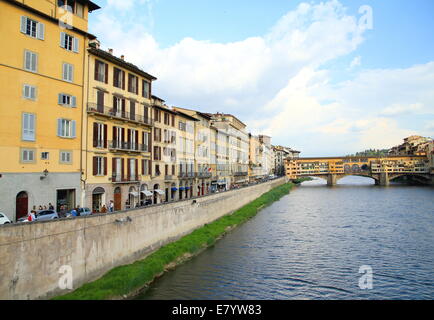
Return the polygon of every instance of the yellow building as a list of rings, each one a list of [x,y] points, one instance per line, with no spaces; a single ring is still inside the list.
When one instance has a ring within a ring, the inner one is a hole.
[[[195,126],[194,143],[194,152],[195,156],[194,159],[195,163],[194,166],[196,174],[196,187],[194,191],[194,196],[200,196],[208,194],[217,189],[217,175],[215,161],[212,161],[211,154],[211,116],[201,112],[184,108],[175,107],[174,109],[194,117],[197,121]]]
[[[83,77],[85,50],[88,40],[95,37],[88,33],[88,13],[99,8],[95,3],[85,0],[68,1],[12,0],[0,0],[0,29],[3,49],[0,53],[0,152],[1,156],[0,187],[0,208],[12,221],[24,216],[33,208],[51,204],[58,210],[62,204],[71,208],[81,203],[80,188],[81,169],[80,148],[83,102]]]
[[[151,95],[152,81],[157,79],[130,63],[126,62],[123,56],[117,57],[113,54],[113,50],[105,51],[99,48],[99,41],[93,40],[87,50],[86,61],[86,93],[87,105],[84,112],[83,137],[83,164],[85,174],[82,179],[84,192],[82,201],[94,212],[99,212],[104,205],[108,209],[112,200],[114,210],[121,210],[143,205],[146,201],[151,199],[152,195],[149,190],[149,183],[151,179],[151,131],[153,124],[151,109]]]

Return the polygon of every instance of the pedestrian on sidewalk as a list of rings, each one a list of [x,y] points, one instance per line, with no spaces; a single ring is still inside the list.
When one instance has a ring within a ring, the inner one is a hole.
[[[101,209],[101,213],[107,213],[107,209],[105,204],[104,203]]]
[[[109,208],[109,212],[114,212],[114,204],[113,200],[110,200]]]

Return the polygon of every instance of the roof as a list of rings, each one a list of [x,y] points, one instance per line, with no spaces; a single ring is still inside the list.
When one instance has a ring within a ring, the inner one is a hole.
[[[87,0],[83,0],[81,1],[88,5],[89,11],[89,12],[93,12],[92,11],[100,9],[101,7],[94,3],[94,2]]]
[[[198,119],[191,116],[185,113],[178,110],[174,111],[179,115],[180,115],[189,119],[193,121],[201,121],[199,120]]]
[[[164,100],[163,99],[158,97],[154,95],[150,96],[154,99],[164,102],[166,101]]]
[[[113,55],[106,51],[92,47],[88,48],[88,50],[90,53],[94,55],[107,60],[120,66],[121,66],[130,71],[140,75],[150,80],[157,80],[157,78],[145,72],[133,64],[129,63],[124,60]]]
[[[211,120],[212,116],[212,115],[208,113],[204,113],[199,111],[187,108],[179,107],[175,107],[175,110],[176,108],[178,112],[178,109],[190,111],[196,113],[196,114],[209,120]]]
[[[247,125],[240,120],[240,119],[235,116],[231,114],[219,113],[215,113],[217,114],[211,114],[211,116],[223,116],[223,117],[225,116],[232,117],[238,121],[243,125],[247,127]]]

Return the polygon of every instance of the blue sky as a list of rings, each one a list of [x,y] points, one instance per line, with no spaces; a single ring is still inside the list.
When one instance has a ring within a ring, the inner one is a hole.
[[[157,76],[154,93],[164,98],[171,105],[194,107],[210,112],[221,111],[234,113],[247,123],[252,134],[263,132],[273,136],[273,142],[301,149],[305,155],[320,155],[343,154],[371,147],[389,147],[397,143],[408,134],[434,135],[434,0],[401,1],[391,0],[312,1],[290,0],[222,0],[218,1],[172,0],[95,0],[103,8],[90,16],[90,31],[99,37],[104,48],[114,48],[116,55],[125,54],[125,58]],[[373,9],[373,30],[361,30],[359,7],[367,5]]]

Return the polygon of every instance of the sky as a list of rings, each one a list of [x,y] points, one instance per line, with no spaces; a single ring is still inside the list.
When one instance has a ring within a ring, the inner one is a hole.
[[[195,109],[205,112],[221,112],[234,114],[247,124],[249,133],[271,135],[273,144],[287,146],[301,151],[303,156],[333,156],[349,154],[371,148],[389,148],[400,143],[404,137],[415,134],[434,137],[434,0],[399,1],[395,0],[333,0],[313,1],[291,0],[93,0],[103,8],[90,14],[89,31],[98,37],[104,50],[112,47],[116,56],[125,55],[125,59],[158,78],[153,84],[153,93],[165,100],[168,105]]]

